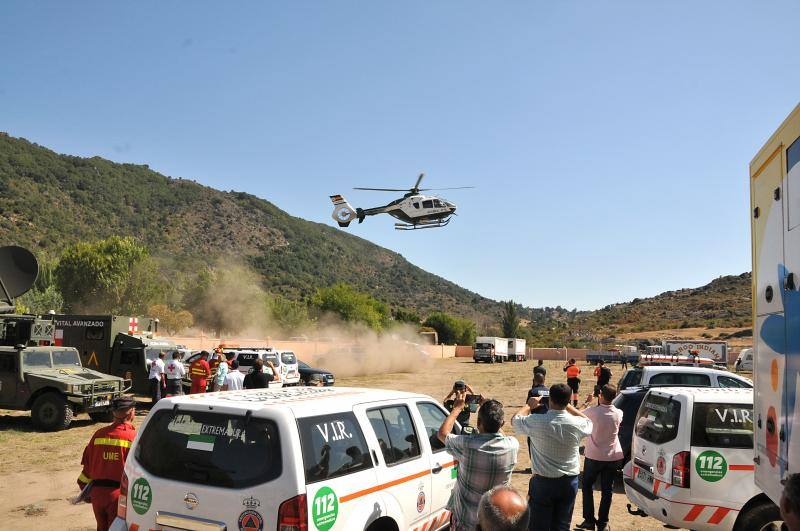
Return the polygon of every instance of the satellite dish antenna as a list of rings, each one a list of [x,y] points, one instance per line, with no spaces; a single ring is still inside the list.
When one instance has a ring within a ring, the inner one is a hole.
[[[38,262],[35,256],[27,249],[17,246],[5,246],[0,248],[0,312],[15,312],[14,299],[30,290],[38,275]]]

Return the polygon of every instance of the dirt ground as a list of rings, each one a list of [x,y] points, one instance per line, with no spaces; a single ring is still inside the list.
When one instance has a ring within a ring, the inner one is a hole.
[[[80,415],[69,430],[56,433],[38,433],[32,428],[28,414],[0,410],[0,529],[22,529],[39,528],[73,530],[94,530],[94,520],[90,505],[72,506],[67,499],[77,494],[76,479],[80,471],[80,460],[84,445],[98,425],[91,422],[86,415]],[[476,364],[468,359],[435,360],[427,371],[409,374],[387,374],[339,379],[337,385],[382,388],[425,393],[441,401],[456,379],[465,379],[477,393],[500,400],[507,407],[507,420],[522,404],[530,384],[534,362],[497,364]],[[627,500],[621,488],[614,495],[610,522],[615,531],[653,530],[665,527],[654,519],[631,516],[626,511]],[[521,493],[526,494],[530,475],[526,470],[530,465],[524,440],[520,437],[521,450],[512,483]],[[561,362],[546,362],[549,384],[565,381]],[[574,511],[573,526],[582,521],[580,493]],[[584,383],[591,380],[591,369],[586,365]],[[147,411],[140,410],[136,422],[140,423]],[[619,376],[617,367],[611,367],[615,372],[614,381]],[[599,492],[595,492],[595,504],[599,503]],[[584,385],[586,392],[590,391],[589,385]]]

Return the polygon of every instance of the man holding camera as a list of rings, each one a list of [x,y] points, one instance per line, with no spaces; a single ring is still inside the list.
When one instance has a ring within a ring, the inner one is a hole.
[[[447,505],[452,514],[451,527],[452,531],[473,531],[477,525],[477,509],[482,495],[497,485],[508,485],[516,463],[519,444],[515,437],[504,435],[500,430],[504,423],[504,414],[502,405],[497,400],[488,400],[478,397],[480,405],[478,412],[477,427],[478,433],[473,435],[456,435],[452,434],[458,415],[462,413],[467,402],[467,386],[453,389],[454,401],[452,410],[441,426],[437,434],[438,438],[459,463],[456,483]]]

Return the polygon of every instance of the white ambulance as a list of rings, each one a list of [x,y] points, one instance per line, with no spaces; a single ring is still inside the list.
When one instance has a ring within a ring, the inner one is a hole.
[[[295,387],[289,388],[198,394],[161,400],[151,411],[137,434],[123,474],[118,516],[111,530],[143,531],[150,529],[217,530],[302,530],[435,531],[448,527],[450,514],[444,509],[457,478],[456,463],[435,435],[448,413],[432,398],[424,395],[372,389],[323,387]]]
[[[740,388],[665,387],[651,389],[642,402],[635,421],[631,457],[623,471],[625,490],[628,497],[645,514],[672,526],[700,531],[754,531],[780,528],[779,508],[755,485],[753,457],[753,390]]]

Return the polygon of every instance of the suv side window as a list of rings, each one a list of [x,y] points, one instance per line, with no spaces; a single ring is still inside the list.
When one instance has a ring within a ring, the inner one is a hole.
[[[692,441],[693,446],[717,448],[753,448],[753,406],[749,404],[717,404],[701,403],[694,406]]]
[[[751,388],[747,383],[727,376],[717,376],[719,387],[724,388]]]
[[[428,437],[432,451],[436,452],[444,449],[444,444],[439,440],[437,435],[440,427],[446,418],[446,414],[435,404],[427,402],[417,403],[417,408],[423,421],[426,436]],[[454,426],[453,432],[455,433],[456,429]]]
[[[624,389],[630,387],[636,386],[641,382],[643,371],[640,369],[628,369],[624,375],[619,384],[620,389]]]
[[[646,397],[639,410],[635,426],[636,435],[652,443],[661,444],[674,440],[677,436],[681,412],[681,404],[671,398],[658,395],[653,395],[652,391]]]
[[[653,376],[649,382],[652,385],[678,385],[701,386],[711,386],[710,376],[703,374],[681,373],[661,373]]]
[[[391,465],[417,457],[421,455],[418,439],[408,408],[402,405],[379,408],[367,411],[367,415],[375,432],[387,465]]]
[[[369,450],[355,416],[351,411],[298,419],[298,424],[307,484],[322,481],[372,468],[373,465]]]

